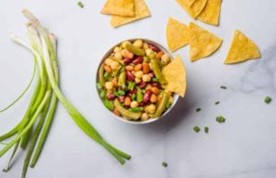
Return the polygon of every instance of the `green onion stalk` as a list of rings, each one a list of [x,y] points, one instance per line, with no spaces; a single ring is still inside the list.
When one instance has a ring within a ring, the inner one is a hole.
[[[6,154],[9,150],[13,148],[13,151],[9,161],[8,166],[4,171],[8,171],[11,167],[11,163],[19,148],[23,149],[27,149],[22,172],[22,178],[25,178],[27,173],[28,167],[34,168],[41,154],[51,126],[53,121],[58,102],[62,104],[78,127],[87,135],[103,147],[123,165],[131,156],[108,143],[100,134],[85,118],[68,100],[63,94],[59,87],[59,77],[57,59],[57,46],[56,37],[40,24],[38,20],[32,13],[27,10],[23,10],[23,14],[29,21],[27,24],[27,32],[29,40],[29,43],[25,42],[15,35],[11,34],[11,39],[16,43],[28,49],[33,55],[35,63],[34,70],[37,71],[35,66],[38,66],[38,79],[32,96],[27,109],[21,121],[12,129],[6,133],[0,136],[0,143],[3,141],[8,141],[0,151],[0,157]],[[20,100],[29,88],[34,79],[34,73],[31,80],[31,81],[21,95],[13,102],[8,106],[2,110],[0,112],[7,110],[19,100]]]

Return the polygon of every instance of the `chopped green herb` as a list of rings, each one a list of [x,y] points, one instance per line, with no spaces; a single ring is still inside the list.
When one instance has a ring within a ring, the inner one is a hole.
[[[196,112],[200,112],[201,110],[201,108],[197,108],[196,111]]]
[[[223,123],[227,120],[222,116],[217,116],[216,119],[217,122],[219,123]]]
[[[197,126],[196,125],[193,129],[196,133],[200,132],[201,129]]]
[[[111,73],[105,72],[104,77],[104,79],[108,81],[108,79],[109,81],[111,77]]]
[[[162,162],[162,166],[165,167],[169,166],[168,165],[168,163],[166,162]]]
[[[95,85],[97,85],[97,87],[99,90],[102,89],[102,86],[100,82],[99,82]]]
[[[135,107],[137,108],[132,108],[128,109],[132,112],[136,112],[134,113],[140,112],[144,109],[141,107]]]
[[[84,6],[82,2],[80,1],[77,3],[80,8],[84,8]]]
[[[208,127],[204,127],[204,129],[205,133],[209,133],[209,128]]]
[[[143,101],[143,95],[141,89],[137,88],[137,100],[139,103]]]
[[[216,101],[215,104],[216,105],[220,104],[220,101]]]
[[[125,91],[123,90],[118,90],[117,92],[119,96],[121,96],[125,95]]]
[[[135,100],[137,96],[136,94],[132,94],[131,97],[132,100]]]
[[[135,87],[135,82],[128,82],[128,88],[129,90],[133,90]]]
[[[265,103],[267,104],[271,103],[272,99],[271,97],[267,96],[266,96],[264,100]]]
[[[108,109],[113,111],[114,110],[114,106],[113,102],[106,99],[105,101],[104,99],[104,105],[107,107],[105,108],[109,108]]]
[[[158,80],[155,76],[152,80],[154,82],[158,82]]]
[[[106,94],[106,90],[102,90],[100,93],[100,97],[103,98],[105,98]]]
[[[222,86],[219,88],[223,89],[227,89],[227,87],[226,86]]]

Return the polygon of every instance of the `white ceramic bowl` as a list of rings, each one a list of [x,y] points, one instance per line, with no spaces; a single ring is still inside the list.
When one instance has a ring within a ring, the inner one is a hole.
[[[177,102],[179,98],[179,95],[175,94],[173,96],[174,100],[170,107],[159,117],[157,118],[150,118],[149,120],[145,121],[135,121],[127,120],[126,118],[115,115],[112,111],[108,110],[103,103],[103,107],[115,118],[121,121],[126,123],[139,125],[146,124],[154,122],[163,118],[170,112]],[[171,57],[172,60],[173,58],[167,49],[166,49],[161,45],[153,41],[146,39],[138,38],[136,39],[130,39],[124,40],[111,47],[105,54],[102,58],[98,66],[96,78],[96,82],[95,87],[98,82],[99,82],[98,78],[99,79],[98,75],[100,67],[105,59],[110,56],[110,55],[113,51],[114,48],[120,44],[125,41],[129,41],[132,42],[138,39],[140,39],[145,42],[153,44],[160,48],[160,49]],[[100,95],[98,92],[99,99],[102,101],[100,97]],[[99,91],[97,88],[96,86],[96,90]]]

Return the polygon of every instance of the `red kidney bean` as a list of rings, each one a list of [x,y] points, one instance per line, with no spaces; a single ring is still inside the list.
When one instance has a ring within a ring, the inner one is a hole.
[[[135,79],[134,73],[133,75],[130,71],[126,71],[126,76],[129,81],[134,81]]]
[[[107,95],[107,99],[109,100],[113,100],[117,97],[112,93],[111,93]]]
[[[133,60],[129,58],[125,58],[124,61],[125,65],[127,65],[131,63],[132,61]]]
[[[140,101],[139,106],[141,106],[142,107],[146,105],[145,103],[141,102]]]
[[[125,96],[120,96],[118,97],[119,101],[119,102],[123,103],[125,99]]]
[[[144,88],[145,88],[147,84],[145,83],[147,82],[142,81],[141,83],[140,81],[139,87],[143,89]]]
[[[139,56],[140,57],[135,58],[133,61],[134,64],[136,65],[143,62],[143,57]]]
[[[157,53],[161,51],[161,49],[155,45],[153,44],[149,44],[149,48],[156,52]]]
[[[155,82],[154,82],[150,84],[154,87],[159,87],[159,83]]]
[[[152,91],[148,89],[147,91],[146,89],[146,91],[143,98],[143,103],[146,104],[150,101],[150,98],[152,94]]]

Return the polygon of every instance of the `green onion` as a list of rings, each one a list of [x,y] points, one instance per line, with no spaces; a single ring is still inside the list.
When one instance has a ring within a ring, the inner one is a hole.
[[[222,116],[217,116],[216,119],[217,122],[219,123],[223,123],[227,120]]]
[[[88,136],[104,148],[118,160],[121,164],[125,164],[125,160],[129,160],[131,156],[125,153],[106,142],[105,140],[100,134],[67,99],[60,90],[59,85],[59,78],[57,62],[56,39],[47,29],[43,27],[35,17],[28,11],[24,9],[23,13],[28,20],[27,30],[30,43],[30,45],[14,35],[11,35],[11,39],[18,44],[23,46],[32,52],[35,61],[38,66],[38,81],[27,109],[21,121],[12,129],[3,135],[0,136],[0,142],[8,139],[12,139],[0,150],[0,157],[7,153],[13,146],[14,149],[6,170],[7,172],[9,170],[12,164],[11,163],[20,145],[22,149],[28,148],[24,163],[22,174],[22,178],[25,178],[29,166],[34,168],[40,156],[48,134],[53,121],[54,116],[56,109],[57,103],[59,100],[78,127]],[[111,101],[105,100],[106,106],[113,110],[114,106]],[[15,103],[14,101],[11,106]],[[25,91],[24,89],[23,96]]]
[[[153,83],[154,82],[158,82],[158,80],[155,76],[154,78],[152,78]]]
[[[101,90],[103,87],[99,81],[96,85],[99,90]]]
[[[114,106],[113,102],[107,99],[106,99],[103,101],[105,106],[107,107],[105,108],[109,108],[108,109],[113,111],[114,110]]]
[[[102,90],[100,93],[100,96],[102,99],[106,97],[106,90]]]
[[[136,100],[137,95],[136,94],[132,94],[131,97],[132,100]]]
[[[215,105],[219,105],[220,103],[220,101],[216,101],[215,104]]]
[[[271,103],[272,99],[271,97],[267,96],[264,98],[264,102],[267,104]]]
[[[143,95],[141,89],[137,87],[137,102],[139,102],[139,103],[143,101]]]
[[[84,6],[82,2],[80,1],[77,3],[80,8],[84,8]]]
[[[117,92],[119,96],[124,96],[125,95],[125,91],[123,90],[118,90]]]
[[[200,132],[201,129],[197,126],[196,125],[193,129],[196,133]]]
[[[205,133],[209,133],[209,128],[208,127],[204,127],[204,129]]]
[[[128,88],[129,90],[133,90],[134,89],[136,84],[134,83],[136,82],[128,82]]]
[[[162,166],[165,167],[169,166],[168,165],[168,163],[166,162],[162,162]]]
[[[222,86],[219,88],[223,89],[227,89],[227,87],[226,86]]]
[[[140,112],[144,109],[141,107],[135,107],[137,108],[132,108],[128,109],[132,112],[136,112],[134,113]]]

